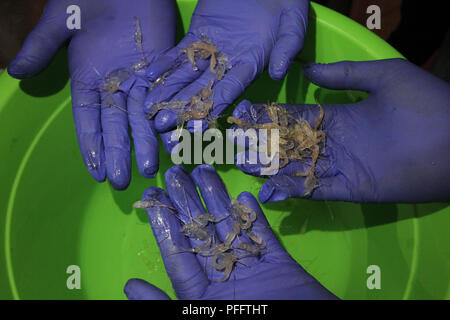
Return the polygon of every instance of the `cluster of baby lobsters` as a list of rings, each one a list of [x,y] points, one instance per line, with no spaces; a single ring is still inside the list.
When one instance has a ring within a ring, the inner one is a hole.
[[[292,174],[294,176],[301,176],[306,178],[304,184],[305,188],[303,195],[308,197],[312,192],[318,186],[316,172],[316,167],[317,161],[321,153],[321,149],[325,147],[326,139],[326,135],[324,131],[319,129],[322,123],[324,116],[324,112],[322,106],[318,103],[319,114],[315,121],[314,126],[311,126],[309,122],[301,117],[293,117],[286,108],[276,103],[268,105],[264,105],[265,111],[271,122],[263,123],[248,123],[238,118],[232,116],[227,119],[229,123],[234,124],[240,127],[259,129],[268,129],[270,135],[270,129],[277,129],[279,134],[278,139],[280,164],[278,168],[283,168],[291,161],[299,161],[303,163],[307,169],[304,171],[298,171]],[[271,145],[270,140],[271,138],[269,134],[268,139],[268,145]],[[270,150],[266,148],[268,154]]]

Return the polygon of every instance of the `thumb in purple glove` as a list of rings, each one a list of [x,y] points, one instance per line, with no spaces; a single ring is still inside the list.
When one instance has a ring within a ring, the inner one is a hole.
[[[124,287],[124,291],[129,300],[170,300],[170,297],[168,295],[158,288],[141,279],[129,279]]]

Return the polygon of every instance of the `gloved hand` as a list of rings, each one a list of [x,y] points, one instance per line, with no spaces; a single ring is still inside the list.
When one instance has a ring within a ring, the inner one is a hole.
[[[162,189],[151,187],[146,190],[142,199],[157,202],[147,210],[152,229],[159,246],[164,263],[178,299],[337,299],[296,262],[290,256],[283,248],[272,231],[256,199],[249,192],[244,192],[239,195],[238,200],[256,213],[256,219],[253,223],[251,231],[260,237],[266,245],[260,256],[248,256],[239,260],[235,265],[228,279],[221,282],[223,274],[212,267],[212,257],[203,257],[187,251],[188,249],[198,245],[199,241],[185,236],[180,230],[182,225],[190,222],[206,212],[196,190],[198,186],[209,213],[219,220],[229,214],[231,203],[226,189],[222,181],[214,169],[206,164],[197,167],[189,176],[180,165],[170,168],[164,176],[168,197]],[[165,293],[156,287],[140,279],[130,279],[123,289],[129,299],[170,299]],[[225,241],[226,236],[231,230],[231,217],[229,216],[208,229],[216,240]],[[233,247],[250,240],[245,231],[233,241]]]
[[[362,90],[371,93],[368,98],[358,103],[345,105],[323,105],[325,117],[321,126],[326,134],[326,146],[317,163],[318,186],[311,195],[312,200],[338,200],[360,202],[421,202],[445,200],[450,196],[450,181],[446,177],[450,176],[450,85],[403,59],[389,59],[385,60],[362,62],[341,62],[330,64],[308,64],[303,71],[304,75],[317,85],[332,89]],[[292,161],[264,183],[259,193],[259,201],[264,202],[272,202],[294,197],[303,197],[305,178],[289,176],[298,171],[305,171],[303,163]],[[234,116],[251,123],[269,122],[264,108],[259,105],[252,106],[250,102],[244,101],[234,110]],[[313,126],[320,109],[314,105],[285,105],[296,118],[303,117]],[[239,166],[243,172],[259,176],[261,167],[257,164],[249,164],[248,160]]]
[[[225,108],[241,95],[245,89],[269,63],[269,73],[272,78],[278,80],[284,77],[291,62],[298,53],[302,49],[308,20],[309,0],[230,0],[226,1],[216,0],[199,0],[191,21],[189,31],[185,37],[177,46],[155,61],[149,71],[150,80],[154,81],[159,78],[162,74],[176,65],[177,59],[185,48],[191,44],[200,41],[206,37],[228,58],[231,69],[226,73],[224,78],[216,83],[213,87],[213,106],[209,116],[215,118],[222,114]],[[166,78],[164,85],[159,86],[150,91],[145,101],[146,112],[153,116],[152,107],[155,103],[171,100],[178,100],[187,101],[195,95],[211,81],[215,79],[215,75],[210,71],[209,62],[198,59],[196,72],[190,63],[185,62]],[[156,116],[155,126],[158,132],[168,132],[177,126],[177,111],[171,110],[162,110]],[[173,146],[169,141],[171,134],[165,134],[162,138],[166,148],[170,150]],[[188,122],[188,129],[193,130],[192,122]],[[206,128],[205,122],[202,129]]]
[[[153,122],[146,120],[142,108],[147,89],[150,84],[145,76],[145,70],[159,54],[166,49],[173,47],[175,34],[175,13],[173,1],[161,0],[137,0],[132,2],[119,0],[98,1],[80,0],[49,0],[45,8],[40,21],[27,38],[21,50],[8,68],[9,75],[20,79],[29,77],[38,73],[48,65],[57,51],[66,40],[70,39],[68,51],[71,80],[73,113],[79,145],[86,167],[94,178],[101,182],[107,177],[115,189],[123,189],[128,186],[130,179],[131,163],[128,124],[132,127],[138,168],[145,177],[153,177],[158,169],[158,145]],[[76,5],[80,8],[81,20],[81,29],[69,30],[65,21],[74,22],[66,12],[71,5]]]

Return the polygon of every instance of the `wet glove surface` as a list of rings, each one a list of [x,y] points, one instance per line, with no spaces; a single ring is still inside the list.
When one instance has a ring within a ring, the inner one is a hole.
[[[77,136],[83,159],[88,170],[97,181],[104,181],[107,176],[114,189],[125,189],[130,182],[131,166],[131,150],[128,126],[132,129],[136,153],[136,158],[139,170],[146,177],[153,177],[158,169],[158,145],[153,122],[146,120],[142,108],[143,101],[150,83],[145,76],[145,70],[160,53],[166,49],[173,47],[175,34],[175,11],[173,1],[159,0],[139,0],[130,2],[119,0],[99,1],[77,0],[70,1],[50,0],[47,4],[38,24],[27,38],[21,50],[8,68],[9,75],[21,79],[36,75],[49,64],[56,52],[66,41],[70,40],[68,49],[73,111]],[[81,29],[68,29],[66,22],[74,11],[68,9],[72,4],[80,7]]]
[[[191,21],[189,31],[183,40],[172,50],[157,60],[150,68],[150,79],[154,81],[176,65],[183,50],[193,43],[201,41],[206,38],[216,46],[217,50],[226,56],[231,67],[222,80],[216,82],[213,87],[213,105],[209,115],[215,119],[222,114],[226,107],[242,94],[245,89],[265,67],[269,66],[269,73],[272,78],[278,80],[284,77],[292,60],[302,50],[308,19],[309,0],[230,0],[226,1],[216,0],[199,0]],[[211,71],[209,61],[198,59],[195,69],[188,61],[180,65],[165,79],[164,84],[152,90],[148,95],[145,102],[145,111],[153,116],[152,107],[155,103],[167,101],[188,101],[216,77]],[[168,132],[177,126],[178,112],[174,110],[162,110],[155,117],[156,129],[160,132]],[[170,134],[161,135],[165,146],[169,152],[173,146],[170,142]],[[187,126],[193,132],[192,122],[188,122]],[[208,125],[204,122],[203,129]]]
[[[207,165],[200,165],[189,175],[181,166],[175,166],[166,171],[165,180],[167,194],[161,189],[151,187],[145,191],[142,200],[157,201],[155,205],[147,210],[152,229],[159,246],[166,269],[178,299],[337,299],[291,258],[281,245],[269,225],[256,199],[248,192],[241,193],[237,200],[255,212],[256,216],[251,231],[261,238],[266,247],[259,256],[253,255],[245,256],[236,263],[227,280],[222,281],[225,272],[220,272],[213,267],[212,257],[206,257],[186,251],[199,245],[199,240],[186,237],[181,230],[182,226],[196,219],[207,211],[221,222],[210,225],[208,230],[216,241],[225,241],[227,235],[231,230],[231,218],[228,216],[231,202],[224,184],[214,169]],[[131,279],[127,283],[124,290],[129,299],[170,299],[163,291],[140,279]],[[233,247],[251,242],[246,232],[242,232],[233,242]],[[198,187],[208,210],[206,211],[195,188]]]
[[[369,97],[361,102],[345,105],[324,105],[324,118],[321,127],[326,134],[326,147],[316,163],[318,187],[312,192],[311,199],[318,200],[337,200],[361,202],[417,202],[438,201],[448,199],[450,192],[450,184],[447,178],[450,174],[450,85],[405,60],[398,59],[361,62],[342,62],[331,64],[312,64],[305,66],[304,75],[317,85],[332,89],[362,90],[369,92]],[[263,185],[259,193],[259,201],[264,202],[272,202],[294,197],[304,197],[305,178],[292,176],[296,171],[305,171],[305,165],[298,161],[292,161],[285,167],[280,169],[276,175],[270,177]],[[250,123],[261,123],[270,122],[264,107],[244,101],[234,111],[234,116]],[[284,105],[294,117],[302,117],[312,125],[320,112],[316,105]],[[253,151],[247,151],[246,160],[238,165],[243,172],[260,177],[261,165],[248,163],[248,153]]]

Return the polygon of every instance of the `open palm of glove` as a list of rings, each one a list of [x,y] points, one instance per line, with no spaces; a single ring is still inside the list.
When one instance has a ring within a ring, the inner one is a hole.
[[[307,27],[309,2],[305,0],[230,0],[226,1],[216,0],[199,0],[191,21],[188,33],[177,46],[155,61],[149,73],[150,79],[154,81],[177,64],[183,50],[193,43],[200,42],[206,39],[216,46],[217,50],[227,57],[229,69],[223,78],[213,84],[213,105],[208,115],[212,118],[216,118],[222,114],[226,107],[242,94],[246,88],[268,64],[270,77],[278,80],[284,77],[291,62],[302,48]],[[211,70],[209,61],[197,59],[195,68],[187,61],[179,66],[168,75],[163,84],[150,91],[145,101],[145,110],[151,117],[156,113],[152,108],[155,103],[167,101],[187,101],[213,80],[217,80],[215,75]],[[175,144],[170,142],[171,132],[177,125],[179,110],[162,110],[157,114],[155,123],[157,131],[161,132],[164,145],[169,152]],[[188,128],[193,131],[192,121],[187,123]],[[203,129],[208,125],[205,121]]]
[[[27,38],[21,50],[8,68],[9,73],[15,78],[24,78],[35,75],[48,65],[56,52],[66,40],[70,39],[68,50],[71,81],[73,112],[78,140],[83,159],[88,170],[96,180],[103,181],[108,178],[114,188],[123,189],[127,187],[130,181],[131,161],[131,151],[128,127],[131,126],[134,139],[138,168],[145,177],[153,177],[158,169],[158,147],[153,121],[147,121],[141,107],[150,84],[145,76],[145,70],[160,53],[174,45],[175,23],[175,14],[173,2],[164,0],[139,0],[130,2],[118,0],[100,1],[77,0],[71,1],[50,0],[47,4],[38,24]],[[80,29],[71,29],[67,26],[75,21],[73,14],[79,15]],[[74,5],[79,8],[79,12],[74,9]]]
[[[187,238],[180,228],[194,220],[200,220],[199,216],[208,212],[219,221],[207,229],[216,241],[224,241],[232,227],[230,214],[231,202],[224,184],[214,169],[207,165],[201,165],[189,174],[180,166],[171,167],[165,174],[166,195],[164,190],[152,187],[145,191],[142,200],[155,201],[154,205],[147,210],[152,229],[159,246],[166,269],[178,299],[335,299],[336,297],[328,291],[291,258],[281,245],[269,225],[256,199],[248,192],[241,193],[237,200],[255,212],[257,217],[252,226],[251,231],[263,240],[266,248],[258,255],[241,255],[245,252],[238,249],[233,250],[235,255],[243,256],[235,264],[228,278],[224,281],[224,272],[214,267],[213,257],[187,252],[194,247],[198,247],[201,242],[194,238]],[[132,279],[127,282],[124,291],[129,299],[170,299],[163,291],[140,279]],[[243,243],[251,243],[247,232],[241,232],[231,245],[236,247]],[[195,187],[198,187],[208,210],[205,209]]]
[[[318,85],[332,89],[364,90],[370,93],[368,98],[358,103],[345,105],[323,105],[324,117],[321,128],[326,134],[326,145],[318,159],[316,167],[318,185],[311,195],[312,200],[338,200],[358,202],[416,202],[437,201],[447,199],[450,191],[449,179],[444,178],[450,176],[450,140],[449,136],[450,110],[450,85],[403,59],[390,59],[377,61],[359,62],[340,62],[327,65],[319,64],[312,64],[305,67],[304,72],[305,76]],[[305,171],[305,162],[291,161],[262,185],[259,195],[260,202],[272,202],[294,197],[305,197],[305,177],[294,176],[296,172]],[[264,123],[271,122],[263,105],[253,105],[248,101],[244,101],[236,109],[233,115],[249,123]],[[320,110],[316,105],[284,105],[295,119],[305,118],[313,127]],[[262,166],[248,161],[250,151],[246,151],[244,159],[238,166],[245,172],[252,175],[260,176]]]

